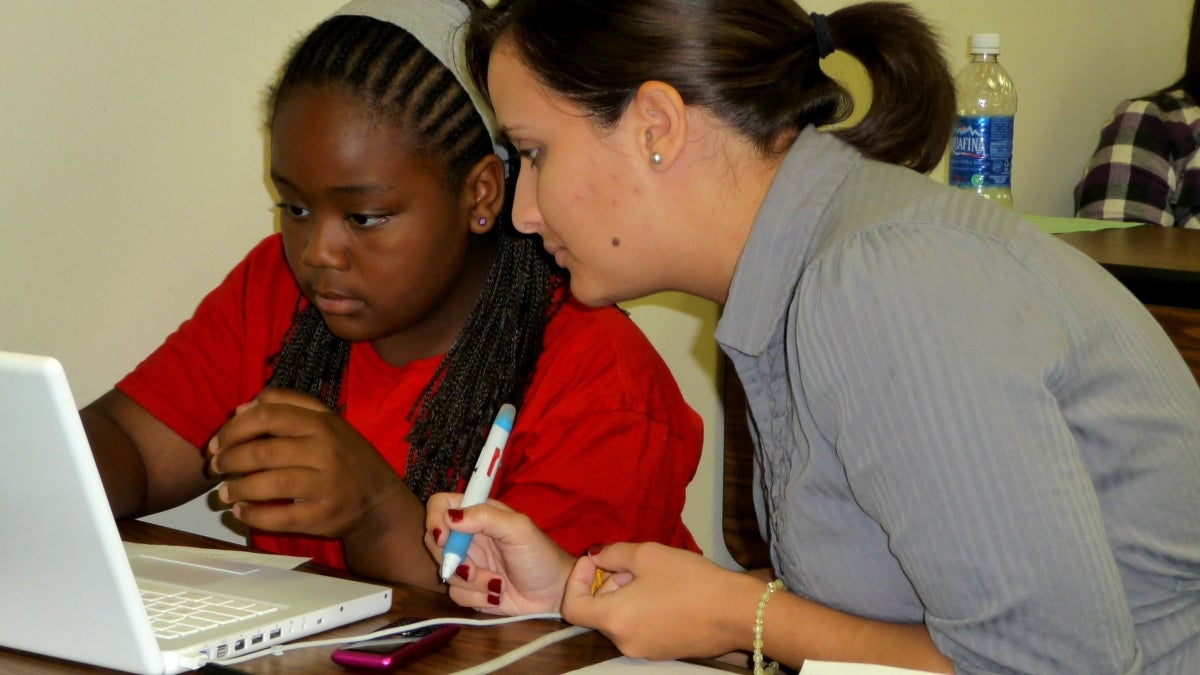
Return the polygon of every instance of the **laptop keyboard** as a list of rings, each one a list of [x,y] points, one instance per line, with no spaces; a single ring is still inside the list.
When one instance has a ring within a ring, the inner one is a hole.
[[[238,597],[199,591],[195,589],[176,589],[164,586],[152,589],[144,587],[139,589],[156,638],[167,639],[184,636],[217,626],[231,623],[247,618],[268,614],[279,609],[279,605],[250,600]]]

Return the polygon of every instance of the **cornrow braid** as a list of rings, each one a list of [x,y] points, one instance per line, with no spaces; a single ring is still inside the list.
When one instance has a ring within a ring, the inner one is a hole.
[[[487,129],[467,94],[450,71],[413,36],[394,24],[368,16],[333,16],[314,29],[295,50],[278,84],[270,93],[268,104],[270,126],[279,101],[286,94],[301,88],[339,87],[365,104],[376,114],[409,131],[415,153],[448,159],[446,176],[450,187],[460,187],[467,173],[476,161],[493,150]]]
[[[483,289],[462,330],[408,415],[412,426],[405,482],[423,502],[435,492],[457,489],[471,471],[492,418],[504,402],[521,402],[541,353],[544,329],[564,295],[564,281],[536,239],[515,232],[505,212],[487,236],[496,238],[497,253]],[[494,150],[484,121],[455,76],[408,32],[391,23],[364,16],[335,16],[322,23],[296,47],[268,101],[269,125],[281,99],[297,89],[335,87],[361,101],[384,120],[410,131],[414,152],[443,161],[449,189],[460,190],[471,167]],[[334,409],[343,409],[342,386],[351,345],[330,333],[318,310],[301,298],[279,352],[270,360],[274,370],[266,385],[300,390],[317,397]],[[513,179],[506,182],[506,204],[511,204]],[[516,161],[512,161],[508,172],[515,177]]]

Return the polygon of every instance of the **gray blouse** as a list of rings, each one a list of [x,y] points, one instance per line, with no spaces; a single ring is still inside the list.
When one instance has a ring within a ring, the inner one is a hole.
[[[776,570],[792,591],[845,612],[896,622],[925,622],[937,645],[963,672],[1200,673],[1200,390],[1172,343],[1139,301],[1088,256],[1025,223],[1009,210],[901,167],[870,161],[833,136],[808,128],[793,145],[767,196],[737,267],[716,336],[745,385],[757,448],[757,504]]]

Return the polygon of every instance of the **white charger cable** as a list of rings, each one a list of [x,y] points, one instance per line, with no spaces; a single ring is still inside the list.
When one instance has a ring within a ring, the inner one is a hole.
[[[562,620],[561,613],[536,613],[532,614],[484,619],[475,619],[451,617],[427,619],[354,637],[344,637],[305,641],[287,644],[236,657],[211,661],[219,665],[230,666],[267,656],[278,656],[290,651],[307,648],[330,646],[377,639],[422,628],[448,624],[480,626],[497,625],[537,619]],[[547,646],[587,632],[592,629],[576,626],[571,626],[543,636],[484,663],[458,672],[451,675],[482,675],[493,672]]]
[[[481,664],[452,673],[451,675],[486,675],[511,664],[545,647],[581,634],[591,631],[592,629],[579,626],[570,626],[541,637]]]

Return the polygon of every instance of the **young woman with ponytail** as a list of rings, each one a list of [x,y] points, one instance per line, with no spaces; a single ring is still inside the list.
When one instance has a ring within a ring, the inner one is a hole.
[[[716,336],[745,388],[756,449],[755,501],[774,567],[750,574],[722,569],[701,556],[650,544],[609,542],[574,562],[541,555],[537,530],[497,505],[471,507],[447,519],[455,494],[431,497],[428,522],[435,555],[449,528],[470,530],[495,567],[453,584],[451,598],[482,607],[481,584],[503,579],[500,611],[560,609],[567,620],[602,630],[628,655],[661,659],[746,651],[758,674],[774,659],[797,670],[807,659],[880,663],[932,671],[967,673],[1200,673],[1200,390],[1173,345],[1142,304],[1096,263],[1000,206],[927,178],[946,146],[955,110],[952,80],[929,25],[906,4],[854,3],[825,16],[807,12],[791,0],[501,0],[493,11],[476,12],[467,44],[471,67],[523,161],[512,214],[518,231],[540,234],[582,301],[597,304],[669,289],[689,292],[724,305]],[[838,49],[861,61],[872,81],[870,107],[857,125],[830,131],[852,111],[851,98],[821,70],[821,58]],[[593,595],[597,568],[611,572]]]

